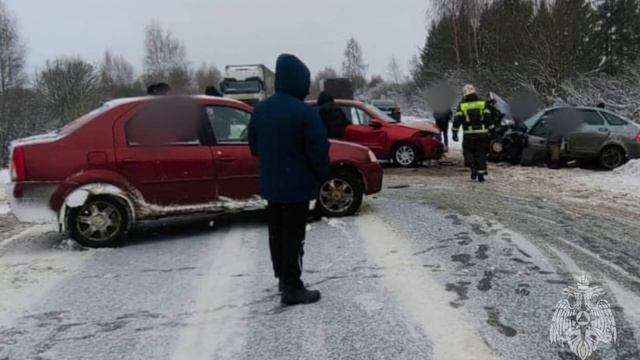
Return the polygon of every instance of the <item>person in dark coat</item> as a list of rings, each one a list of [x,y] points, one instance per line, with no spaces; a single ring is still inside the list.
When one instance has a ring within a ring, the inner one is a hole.
[[[333,97],[327,92],[322,92],[319,96],[317,102],[321,118],[327,130],[329,138],[336,139],[340,139],[344,137],[345,129],[350,123],[345,113],[335,102]]]
[[[448,149],[449,142],[448,141],[448,134],[449,124],[453,116],[451,109],[446,109],[445,111],[435,112],[434,115],[437,127],[441,130],[441,134],[443,141],[445,145],[445,149]]]
[[[293,55],[283,54],[277,58],[275,84],[276,94],[264,101],[257,104],[249,126],[249,142],[252,154],[259,158],[261,196],[268,201],[269,233],[269,242],[274,272],[279,281],[279,287],[282,291],[281,302],[286,305],[317,302],[320,298],[320,292],[306,289],[301,279],[302,269],[303,246],[306,233],[306,222],[310,201],[317,198],[320,184],[330,176],[329,144],[326,130],[317,110],[303,102],[309,92],[310,84],[310,73],[305,64]]]

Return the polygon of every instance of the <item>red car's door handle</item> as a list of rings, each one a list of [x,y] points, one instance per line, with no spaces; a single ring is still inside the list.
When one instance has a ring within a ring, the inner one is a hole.
[[[233,162],[237,159],[235,157],[229,156],[220,156],[219,159],[220,161],[225,162]]]
[[[138,159],[134,158],[126,158],[122,160],[123,165],[124,164],[138,164],[141,162]]]

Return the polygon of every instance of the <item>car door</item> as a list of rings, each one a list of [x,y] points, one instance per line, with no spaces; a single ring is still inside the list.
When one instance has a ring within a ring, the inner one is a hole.
[[[537,163],[544,162],[546,158],[548,138],[551,134],[551,129],[549,125],[550,120],[553,115],[553,110],[544,113],[539,117],[538,121],[533,124],[527,134],[527,146],[523,151],[523,161],[527,163]]]
[[[219,196],[234,199],[248,199],[259,193],[259,167],[258,160],[251,154],[248,142],[248,130],[251,114],[244,110],[232,107],[220,105],[207,105],[205,109],[207,117],[215,137],[215,143],[211,148],[217,172],[217,190]]]
[[[610,130],[603,117],[597,110],[583,109],[577,110],[580,121],[580,126],[567,137],[567,150],[569,154],[580,156],[590,156],[597,155],[600,151],[601,147],[610,135]]]
[[[340,106],[347,116],[352,125],[347,126],[345,130],[344,140],[365,146],[372,150],[377,156],[384,157],[384,152],[386,140],[386,133],[384,128],[375,128],[371,126],[373,119],[367,112],[355,106]]]
[[[190,102],[165,103],[154,101],[116,125],[116,161],[120,173],[141,192],[146,202],[163,206],[174,205],[192,205],[210,202],[215,198],[213,157],[208,146],[204,145],[202,137],[206,118],[196,105]]]

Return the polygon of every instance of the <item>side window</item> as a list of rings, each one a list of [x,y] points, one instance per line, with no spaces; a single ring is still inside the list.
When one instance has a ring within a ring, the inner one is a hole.
[[[353,115],[352,111],[353,107],[348,106],[345,106],[341,107],[341,109],[344,113],[347,118],[351,124],[358,124],[358,122],[357,118],[354,118]]]
[[[628,122],[617,116],[607,112],[601,112],[601,113],[606,119],[609,125],[618,126],[624,126],[628,125]]]
[[[366,112],[356,107],[352,106],[345,106],[341,108],[345,114],[350,122],[355,125],[360,125],[367,126],[371,123],[372,119]]]
[[[354,108],[358,115],[360,125],[367,126],[371,123],[372,119],[366,112],[361,109],[357,108]]]
[[[600,116],[598,112],[589,110],[581,110],[580,113],[583,124],[590,126],[597,126],[604,125],[604,119]]]
[[[160,147],[183,146],[196,146],[201,144],[201,137],[203,126],[203,117],[201,112],[197,107],[190,103],[174,103],[172,104],[152,104],[142,110],[127,122],[125,130],[128,145],[132,147]]]
[[[248,143],[248,128],[251,116],[248,112],[230,107],[218,106],[208,106],[206,109],[206,113],[214,133],[217,144],[244,144]]]

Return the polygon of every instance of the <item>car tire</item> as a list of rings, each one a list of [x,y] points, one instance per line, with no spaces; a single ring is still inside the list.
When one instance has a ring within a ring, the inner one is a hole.
[[[488,160],[492,162],[501,162],[504,158],[504,144],[502,140],[498,139],[494,139],[490,141],[490,142],[488,150]]]
[[[394,147],[392,154],[392,159],[394,163],[401,167],[406,168],[411,168],[416,166],[421,160],[419,149],[416,145],[409,143],[400,143]]]
[[[67,216],[67,225],[71,238],[76,241],[82,246],[94,248],[112,247],[118,245],[128,231],[129,225],[129,215],[125,206],[117,200],[108,196],[96,196],[88,199],[85,204],[79,207],[69,209]]]
[[[618,146],[606,146],[601,152],[598,158],[599,165],[606,170],[612,170],[624,164],[626,160],[626,155],[624,150]]]
[[[359,177],[351,172],[347,171],[334,171],[328,180],[323,183],[320,188],[320,193],[316,205],[316,209],[322,216],[329,217],[342,217],[354,215],[360,209],[364,195],[364,187]]]

